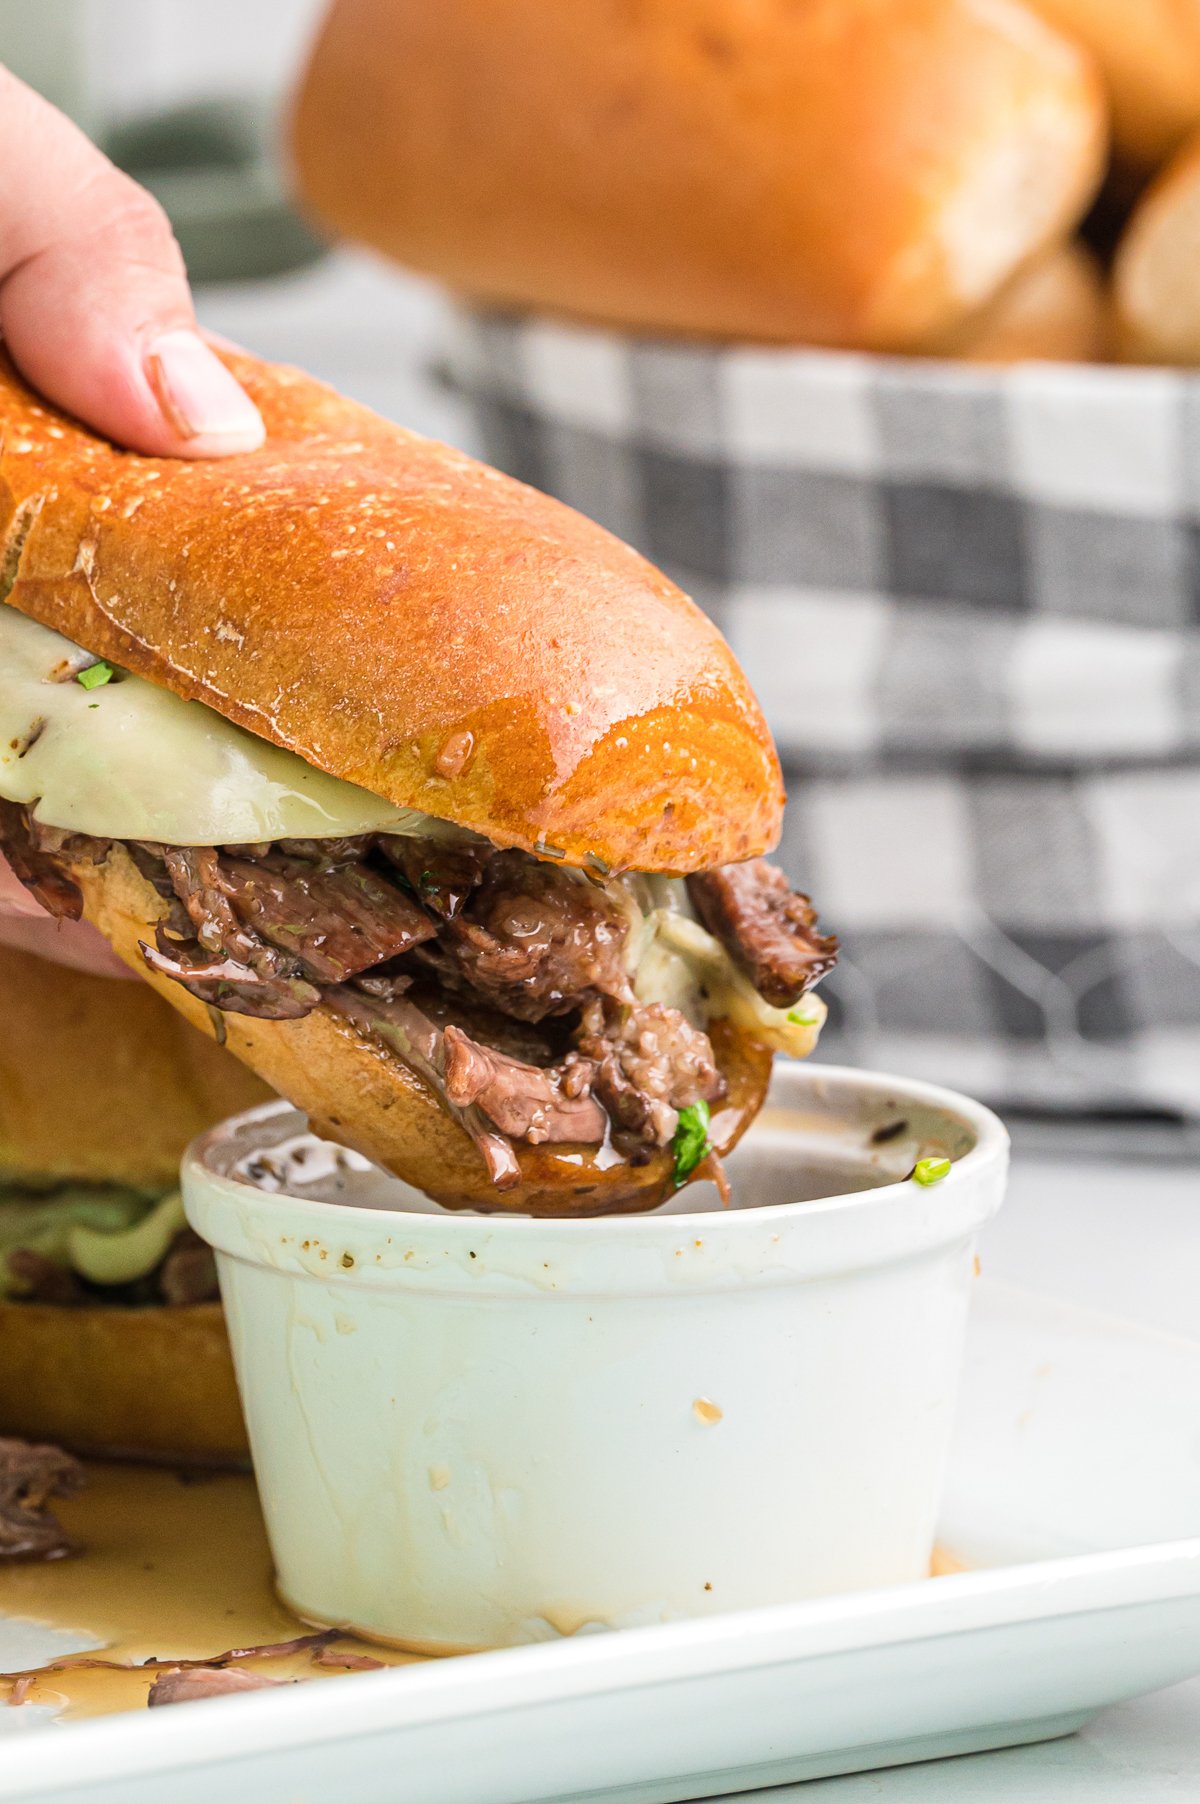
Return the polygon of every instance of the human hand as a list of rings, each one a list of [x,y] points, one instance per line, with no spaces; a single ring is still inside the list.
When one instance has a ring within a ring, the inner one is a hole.
[[[256,408],[198,332],[183,260],[164,213],[152,197],[113,166],[63,114],[0,67],[0,325],[7,350],[26,379],[50,400],[122,446],[151,455],[208,458],[252,450],[264,441],[264,427]],[[0,860],[0,941],[90,969],[126,972],[101,936],[85,924],[59,923],[48,918]]]

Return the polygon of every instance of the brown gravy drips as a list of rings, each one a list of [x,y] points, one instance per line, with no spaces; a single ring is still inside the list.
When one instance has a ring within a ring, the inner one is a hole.
[[[65,1526],[85,1547],[77,1557],[51,1562],[0,1566],[0,1612],[79,1632],[104,1644],[81,1655],[112,1660],[197,1659],[235,1647],[270,1645],[311,1631],[280,1603],[274,1591],[272,1565],[253,1480],[243,1474],[190,1474],[185,1478],[161,1468],[90,1463],[85,1491],[54,1506]],[[24,1701],[62,1706],[61,1715],[72,1718],[143,1708],[156,1672],[78,1667],[35,1676]],[[350,1673],[315,1661],[313,1649],[298,1653],[238,1662],[265,1677],[344,1680]],[[347,1636],[336,1639],[333,1650],[396,1665],[411,1663],[412,1656]],[[0,1677],[0,1709],[12,1684]]]
[[[310,1632],[279,1600],[274,1589],[271,1560],[253,1480],[244,1474],[180,1475],[161,1468],[96,1463],[88,1466],[88,1485],[80,1495],[55,1505],[67,1530],[85,1546],[81,1555],[60,1561],[0,1566],[0,1613],[78,1632],[103,1644],[81,1656],[123,1661],[200,1659],[231,1648],[273,1644]],[[22,1701],[55,1706],[66,1720],[143,1708],[156,1671],[74,1667],[34,1675]],[[347,1680],[354,1672],[327,1663],[340,1654],[396,1666],[413,1663],[414,1655],[348,1635],[339,1637],[319,1665],[313,1648],[283,1656],[243,1659],[237,1663],[271,1678]],[[937,1548],[930,1568],[933,1577],[964,1570],[964,1563],[946,1549]],[[0,1676],[0,1709],[5,1707],[16,1681]]]

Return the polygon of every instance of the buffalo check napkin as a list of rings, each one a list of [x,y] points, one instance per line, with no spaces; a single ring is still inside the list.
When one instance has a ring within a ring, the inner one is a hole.
[[[541,321],[461,311],[452,324],[445,373],[470,406],[484,456],[596,518],[668,570],[724,629],[764,704],[784,761],[790,800],[780,859],[843,940],[842,963],[823,988],[832,1009],[821,1055],[966,1087],[999,1105],[1051,1113],[1200,1118],[1200,380],[1171,372],[1046,365],[998,369],[841,354],[659,344]]]

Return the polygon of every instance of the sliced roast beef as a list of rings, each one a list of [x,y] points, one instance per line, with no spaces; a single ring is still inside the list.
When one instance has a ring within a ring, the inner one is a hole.
[[[680,1110],[723,1093],[710,1040],[676,1008],[635,1002],[628,962],[631,911],[622,896],[561,865],[466,838],[371,835],[328,841],[296,840],[206,849],[131,843],[128,853],[170,908],[143,954],[149,966],[220,1010],[274,1019],[299,1019],[324,1002],[384,1044],[426,1079],[474,1140],[500,1187],[520,1177],[512,1142],[600,1144],[612,1123],[616,1148],[633,1159],[672,1141]],[[837,941],[818,932],[810,902],[791,891],[782,873],[761,859],[688,878],[688,891],[701,918],[768,1002],[787,1007],[834,964]],[[79,912],[76,888],[55,858],[106,857],[111,845],[38,827],[26,810],[2,808],[0,834],[20,874],[60,911]]]
[[[632,999],[624,956],[629,920],[601,891],[569,871],[536,861],[519,852],[504,852],[492,857],[480,886],[468,905],[446,924],[434,946],[423,948],[420,955],[447,986],[470,993],[505,1013],[529,1022],[568,1013],[597,995]]]
[[[452,920],[482,881],[487,865],[495,855],[495,848],[482,841],[456,845],[439,839],[389,835],[380,837],[378,844],[381,852],[398,871],[421,905],[442,920]]]
[[[0,1560],[45,1560],[59,1558],[76,1550],[76,1545],[61,1526],[49,1506],[52,1498],[73,1496],[84,1485],[84,1470],[78,1461],[57,1447],[0,1437]]]
[[[281,853],[257,859],[224,858],[220,862],[225,892],[239,920],[272,945],[297,957],[307,976],[319,983],[341,983],[353,975],[401,955],[436,935],[436,924],[395,885],[360,861],[324,868]]]
[[[279,960],[275,968],[263,968],[268,962],[256,954],[258,969],[231,958],[206,957],[197,945],[198,957],[191,957],[189,948],[171,943],[160,928],[155,947],[139,940],[139,948],[149,970],[178,982],[201,1001],[228,1013],[238,1013],[264,1019],[297,1019],[311,1013],[322,1001],[322,992],[299,974],[298,966],[290,966],[269,948],[261,948]]]
[[[526,1064],[477,1043],[460,1028],[448,1025],[443,1034],[444,1085],[449,1102],[462,1109],[475,1104],[508,1137],[534,1145],[552,1142],[599,1145],[604,1139],[607,1125],[604,1111],[577,1082],[566,1092],[556,1073]]]
[[[604,1140],[607,1125],[604,1112],[577,1082],[566,1088],[558,1071],[529,1064],[484,1046],[454,1024],[441,1029],[405,996],[385,998],[346,987],[329,992],[329,1001],[351,1020],[391,1045],[421,1073],[471,1133],[489,1165],[511,1180],[519,1174],[508,1142],[598,1144]]]
[[[384,997],[364,991],[358,986],[345,985],[327,991],[325,1001],[360,1029],[388,1045],[440,1095],[474,1142],[497,1189],[507,1188],[519,1180],[520,1170],[510,1141],[495,1129],[477,1104],[458,1109],[446,1096],[444,1084],[444,1053],[442,1032],[405,996]]]
[[[678,1122],[678,1111],[702,1100],[713,1101],[723,1094],[724,1084],[707,1034],[693,1027],[679,1010],[656,1003],[612,1011],[597,1001],[585,1008],[576,1056],[593,1068],[592,1088],[614,1124],[614,1143],[627,1154],[645,1146],[664,1147],[670,1143]]]
[[[320,991],[308,980],[298,957],[268,944],[239,918],[232,901],[233,887],[216,848],[166,848],[163,852],[165,866],[194,936],[194,943],[170,937],[169,924],[159,923],[155,949],[141,943],[142,954],[151,970],[180,982],[201,1000],[223,1010],[268,1019],[300,1019],[320,1003]]]
[[[177,896],[186,911],[197,941],[208,953],[223,953],[241,963],[251,964],[256,953],[264,949],[255,936],[246,932],[233,909],[219,854],[215,848],[179,848],[165,847],[163,853],[164,862]]]
[[[297,1682],[283,1678],[277,1678],[236,1667],[191,1666],[187,1667],[169,1667],[160,1672],[149,1689],[147,1703],[149,1707],[160,1707],[212,1697],[273,1688]]]
[[[815,911],[808,897],[792,890],[783,871],[761,858],[688,877],[688,893],[706,928],[718,938],[764,999],[779,1008],[791,1005],[836,964],[837,939],[817,932]]]

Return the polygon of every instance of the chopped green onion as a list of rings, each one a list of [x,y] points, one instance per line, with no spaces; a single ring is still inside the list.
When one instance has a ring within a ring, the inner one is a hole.
[[[820,1017],[816,1012],[803,1012],[797,1008],[788,1012],[787,1019],[789,1023],[800,1026],[814,1026],[818,1024]]]
[[[681,1110],[672,1144],[675,1162],[674,1169],[674,1183],[676,1188],[681,1186],[711,1150],[709,1135],[711,1117],[708,1104],[702,1099]]]
[[[76,681],[87,691],[106,685],[115,675],[113,667],[105,661],[99,661],[77,673]]]
[[[911,1175],[914,1181],[925,1186],[930,1186],[943,1180],[951,1170],[951,1159],[944,1157],[928,1157],[918,1160]]]

